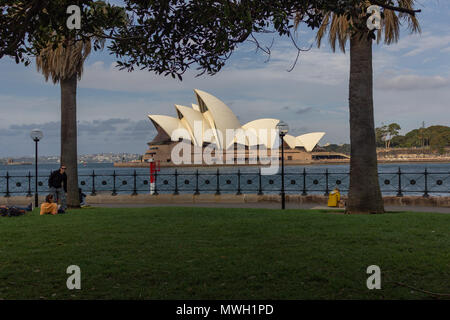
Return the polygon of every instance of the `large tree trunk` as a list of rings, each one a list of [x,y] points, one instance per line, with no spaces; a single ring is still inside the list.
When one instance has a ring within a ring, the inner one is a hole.
[[[68,184],[67,193],[67,204],[69,208],[76,208],[80,207],[78,187],[78,173],[77,150],[77,123],[76,104],[77,78],[76,73],[73,77],[60,81],[61,89],[61,164],[65,165],[67,169],[66,171]]]
[[[376,150],[376,139],[374,125],[373,100],[372,44],[372,40],[368,39],[366,35],[361,36],[357,34],[352,36],[350,43],[350,80],[349,93],[350,127],[351,156],[350,163],[350,186],[347,205],[347,213],[357,214],[370,213],[384,213],[384,207],[378,179],[377,157]]]

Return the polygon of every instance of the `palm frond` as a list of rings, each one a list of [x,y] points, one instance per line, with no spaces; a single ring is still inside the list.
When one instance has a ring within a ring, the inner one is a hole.
[[[339,27],[339,23],[338,18],[336,14],[334,14],[333,13],[329,31],[329,42],[334,53],[336,50],[336,41],[338,37]]]
[[[408,22],[408,28],[411,32],[412,33],[416,33],[414,32],[420,33],[421,31],[420,25],[416,16],[414,16],[404,13],[400,13],[399,16],[400,19],[405,20]],[[415,8],[415,0],[398,0],[398,5],[400,6],[411,10]]]
[[[397,42],[399,38],[400,26],[399,19],[395,12],[391,11],[393,10],[384,10],[384,18],[382,22],[382,26],[384,27],[384,42],[389,45],[390,44]]]
[[[316,35],[316,42],[318,47],[320,48],[322,39],[324,35],[325,35],[328,29],[331,13],[327,12],[325,15],[323,20]]]
[[[351,35],[350,25],[352,24],[352,20],[348,21],[345,16],[339,16],[331,12],[324,13],[324,18],[320,26],[316,35],[316,42],[318,47],[320,47],[324,36],[328,31],[328,41],[334,53],[336,49],[337,42],[342,52],[345,52],[345,46]],[[421,30],[417,17],[406,13],[397,13],[388,9],[384,9],[384,18],[381,23],[382,29],[377,31],[377,43],[379,43],[384,35],[384,42],[387,44],[398,42],[400,35],[400,20],[404,20],[408,22],[408,27],[411,32],[421,32]],[[415,8],[415,0],[397,0],[397,6],[412,10]],[[296,29],[301,20],[301,16],[296,16],[294,21]],[[371,5],[370,1],[366,0],[362,6],[367,7]]]
[[[76,76],[80,79],[83,73],[83,66],[85,61],[91,52],[92,48],[91,40],[79,41],[66,41],[60,44],[55,48],[51,45],[41,51],[39,55],[36,58],[36,62],[37,70],[43,74],[47,82],[51,76],[53,83],[57,83],[63,80]]]

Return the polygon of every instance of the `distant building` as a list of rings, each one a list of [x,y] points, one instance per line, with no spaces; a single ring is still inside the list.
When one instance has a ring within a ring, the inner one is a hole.
[[[228,157],[232,154],[233,160],[242,164],[247,164],[253,161],[260,162],[272,157],[275,153],[278,158],[279,138],[276,127],[280,120],[276,119],[258,119],[242,125],[231,109],[220,100],[209,93],[199,90],[194,90],[198,102],[190,107],[175,105],[176,117],[172,117],[164,115],[148,115],[150,120],[157,130],[157,135],[148,145],[148,149],[144,156],[143,161],[155,160],[160,162],[163,167],[173,165],[172,152],[177,145],[182,141],[189,144],[192,150],[189,156],[193,164],[206,147],[214,149],[212,156],[213,160]],[[284,137],[285,159],[288,163],[309,163],[315,160],[334,159],[347,159],[345,155],[326,152],[314,152],[318,143],[326,132],[314,132],[295,137],[289,134]],[[226,136],[231,129],[235,136]],[[265,150],[264,154],[260,153],[261,148]]]

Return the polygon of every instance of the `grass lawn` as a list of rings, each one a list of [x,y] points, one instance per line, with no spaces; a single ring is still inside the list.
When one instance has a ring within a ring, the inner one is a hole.
[[[447,296],[434,296],[406,286],[438,293],[450,294],[450,215],[427,213],[393,213],[381,215],[345,215],[321,211],[241,209],[211,208],[166,208],[133,208],[127,209],[87,208],[56,216],[39,216],[37,210],[22,217],[0,219],[0,299],[296,299],[415,299],[450,298]],[[377,265],[381,267],[382,290],[368,290],[366,286],[366,270],[369,265]],[[81,269],[81,290],[69,291],[66,286],[68,265],[78,265]]]

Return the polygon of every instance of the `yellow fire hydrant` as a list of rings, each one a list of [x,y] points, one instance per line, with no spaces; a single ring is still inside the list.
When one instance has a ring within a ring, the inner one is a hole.
[[[329,195],[328,203],[328,207],[337,207],[339,206],[340,198],[340,193],[338,188],[335,188]]]

